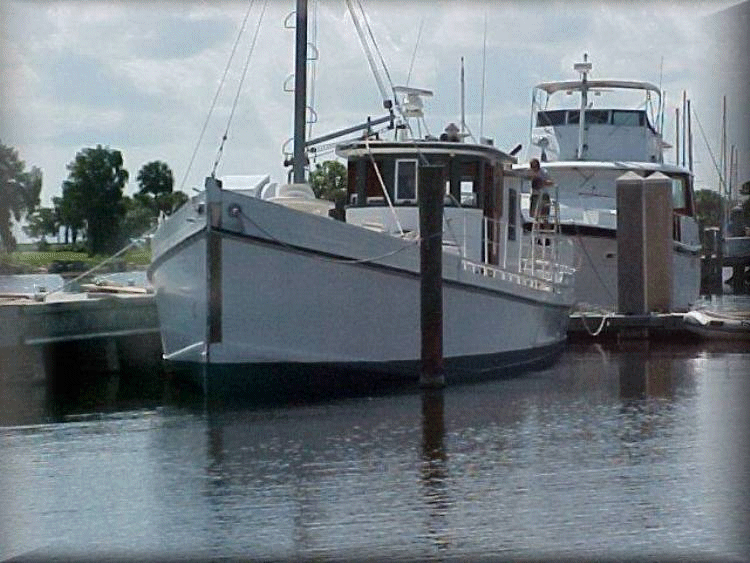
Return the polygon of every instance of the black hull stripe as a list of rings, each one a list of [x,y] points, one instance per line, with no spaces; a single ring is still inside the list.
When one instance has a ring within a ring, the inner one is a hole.
[[[296,363],[222,364],[206,366],[187,362],[171,362],[172,367],[180,374],[199,388],[203,387],[203,377],[207,378],[208,393],[226,398],[266,400],[270,398],[284,399],[296,395],[318,395],[325,398],[341,393],[377,393],[390,386],[415,388],[419,381],[421,363],[417,360],[404,361],[348,363]],[[519,375],[531,370],[543,369],[551,365],[564,350],[564,341],[528,350],[448,358],[444,359],[446,383],[451,385],[484,381]]]

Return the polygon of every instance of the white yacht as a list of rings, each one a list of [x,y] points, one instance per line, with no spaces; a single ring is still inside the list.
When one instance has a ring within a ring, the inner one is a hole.
[[[584,56],[584,62],[573,65],[580,79],[537,84],[533,90],[531,139],[527,158],[537,158],[555,184],[549,190],[556,201],[561,234],[576,245],[578,258],[575,284],[576,308],[583,311],[617,311],[617,221],[627,221],[628,217],[618,216],[616,205],[616,179],[628,172],[633,172],[643,177],[659,172],[671,178],[673,207],[673,275],[672,306],[675,311],[686,311],[698,299],[700,287],[700,259],[701,247],[694,207],[693,179],[690,169],[664,162],[664,148],[670,148],[664,139],[662,127],[664,110],[661,91],[657,86],[648,82],[590,78],[591,64]],[[529,187],[527,182],[522,198],[524,219],[527,230],[531,224],[529,213]],[[513,169],[526,170],[528,164],[518,164]]]

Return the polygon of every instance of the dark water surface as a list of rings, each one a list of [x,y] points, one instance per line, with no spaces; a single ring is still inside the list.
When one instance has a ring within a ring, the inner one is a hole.
[[[515,558],[572,559],[665,557],[671,560],[687,557],[745,560],[750,552],[748,537],[748,409],[750,405],[750,358],[745,344],[653,343],[573,344],[550,369],[481,384],[447,388],[442,394],[403,393],[287,406],[212,411],[196,405],[146,407],[65,417],[60,422],[0,427],[0,559],[23,556],[42,559],[51,554],[193,557],[241,556],[256,559],[290,560],[311,559],[364,560]]]

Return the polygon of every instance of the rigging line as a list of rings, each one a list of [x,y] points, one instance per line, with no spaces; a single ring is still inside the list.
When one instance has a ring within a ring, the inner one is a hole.
[[[369,48],[367,44],[365,36],[352,4],[352,0],[346,0],[346,3],[362,46],[382,97],[384,101],[388,99],[386,91]]]
[[[422,17],[420,21],[420,25],[418,31],[417,37],[411,60],[406,82],[406,86],[408,87],[410,83],[411,76],[415,60],[417,51],[420,41],[423,29],[424,23],[424,17]]]
[[[250,0],[248,9],[245,15],[239,32],[233,46],[222,76],[213,99],[207,116],[200,133],[196,144],[182,180],[180,186],[179,190],[182,191],[186,182],[195,159],[212,114],[217,102],[220,93],[226,78],[240,40],[245,30],[246,24],[253,6],[255,0]]]
[[[708,151],[718,175],[719,176],[720,184],[725,185],[725,180],[719,167],[717,163],[714,155],[709,144],[701,123],[696,111],[693,107],[692,109],[692,113],[695,117]]]
[[[401,235],[403,236],[404,232],[399,220],[396,212],[383,180],[381,173],[370,148],[369,142],[367,136],[364,139],[365,146],[378,179],[382,191]]]
[[[134,238],[131,242],[111,256],[96,264],[94,266],[65,283],[60,287],[50,292],[45,294],[45,298],[55,293],[62,292],[68,287],[74,284],[124,253],[132,247],[140,244],[140,240],[153,234],[159,226],[158,222],[138,237]]]
[[[224,146],[227,139],[232,120],[236,110],[244,81],[246,77],[250,62],[256,46],[261,24],[263,19],[268,2],[268,0],[265,0],[260,14],[248,53],[235,96],[227,123],[226,129],[221,141],[214,164],[211,175],[213,178],[223,153]]]
[[[426,239],[418,237],[410,241],[406,240],[410,243],[401,247],[383,254],[371,257],[358,259],[348,259],[330,258],[317,255],[313,255],[315,259],[327,262],[346,264],[363,264],[372,263],[395,255],[409,249]],[[279,239],[262,227],[243,211],[240,211],[240,216],[250,222],[253,226],[270,239],[285,248],[296,251],[298,248]],[[434,234],[426,238],[431,238],[441,236],[443,232]]]
[[[364,23],[376,52],[380,60],[381,65],[392,91],[394,86],[387,66],[371,28],[369,21],[362,5],[361,0],[357,0],[357,3],[360,9]]]

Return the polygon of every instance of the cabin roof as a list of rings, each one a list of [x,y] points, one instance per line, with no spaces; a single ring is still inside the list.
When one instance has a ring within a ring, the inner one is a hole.
[[[586,80],[586,86],[588,90],[612,88],[642,90],[652,91],[659,94],[661,90],[655,85],[649,82],[618,80]],[[545,91],[548,95],[559,91],[574,90],[581,90],[583,87],[583,81],[558,81],[554,82],[548,82],[537,84],[534,88]]]
[[[689,173],[689,169],[677,165],[665,163],[633,161],[569,161],[551,161],[541,163],[542,167],[548,170],[553,174],[555,170],[568,169],[609,170],[626,172],[627,171],[633,171],[654,172],[659,171],[665,173]],[[515,171],[523,171],[528,169],[528,163],[516,164],[511,168]]]
[[[460,142],[452,142],[429,140],[389,141],[379,140],[357,140],[341,143],[336,148],[336,154],[343,158],[361,157],[369,154],[380,155],[395,155],[404,156],[412,153],[415,159],[421,155],[444,155],[451,156],[463,155],[483,158],[489,160],[496,160],[510,164],[516,163],[517,159],[491,145]]]

